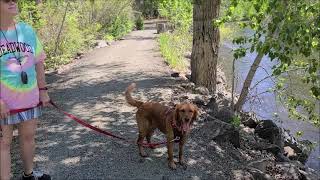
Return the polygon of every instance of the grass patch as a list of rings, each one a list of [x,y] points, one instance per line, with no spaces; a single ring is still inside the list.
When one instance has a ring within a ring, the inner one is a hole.
[[[173,33],[164,33],[160,35],[159,40],[160,50],[165,60],[169,65],[172,68],[182,71],[186,70],[188,61],[185,57],[186,52],[190,52],[192,47],[192,35],[188,33],[180,31],[176,31]]]

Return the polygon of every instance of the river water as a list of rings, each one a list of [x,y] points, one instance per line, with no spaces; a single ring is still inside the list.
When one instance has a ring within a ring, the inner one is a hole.
[[[317,143],[316,147],[310,156],[306,164],[307,166],[312,168],[319,172],[320,172],[320,148],[319,144],[320,140],[320,129],[313,126],[311,123],[289,119],[287,109],[276,100],[276,95],[273,93],[262,93],[257,99],[256,97],[254,101],[248,102],[244,105],[244,111],[252,111],[256,113],[260,119],[271,119],[275,121],[279,127],[282,127],[289,130],[292,135],[295,135],[297,131],[303,131],[303,135],[299,139],[306,139],[312,142]],[[236,87],[235,89],[238,94],[240,94],[243,83],[252,64],[257,54],[255,53],[248,53],[245,57],[240,60],[237,60],[235,64],[236,74]],[[232,63],[233,58],[232,51],[236,46],[232,44],[229,40],[222,40],[219,57],[220,55],[219,63],[224,70],[228,80],[227,82],[231,82]],[[256,73],[252,84],[255,84],[266,77],[272,74],[272,67],[275,62],[271,62],[269,57],[265,56],[262,61]],[[261,93],[266,91],[270,88],[274,87],[275,83],[272,79],[268,78],[257,85],[253,90],[250,95],[254,96]],[[279,116],[273,116],[276,112]],[[231,83],[227,85],[231,87]]]

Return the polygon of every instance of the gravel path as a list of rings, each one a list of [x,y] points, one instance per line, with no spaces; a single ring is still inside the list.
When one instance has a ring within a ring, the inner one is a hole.
[[[153,24],[147,24],[145,31],[135,31],[128,35],[124,40],[116,42],[111,46],[93,50],[84,57],[73,64],[71,68],[60,74],[49,74],[47,80],[50,85],[50,96],[57,104],[67,111],[85,120],[95,126],[133,139],[137,138],[137,128],[134,116],[135,108],[128,106],[124,98],[124,90],[132,81],[138,84],[134,96],[143,100],[154,100],[168,102],[173,92],[170,86],[178,81],[170,77],[170,70],[161,57],[156,40],[156,30],[152,29]],[[188,141],[185,156],[189,165],[186,171],[180,165],[174,172],[167,167],[167,156],[165,147],[154,150],[147,150],[150,157],[143,159],[138,154],[136,146],[120,142],[97,134],[81,126],[55,110],[51,108],[47,108],[37,131],[36,167],[49,173],[56,179],[62,180],[69,179],[197,179],[223,179],[226,169],[220,164],[215,164],[212,156],[197,144],[198,139],[193,138]],[[15,163],[14,174],[16,178],[20,173],[21,161],[15,156],[13,160]],[[153,141],[161,141],[163,137],[160,132],[156,132]],[[18,149],[15,142],[15,149]]]

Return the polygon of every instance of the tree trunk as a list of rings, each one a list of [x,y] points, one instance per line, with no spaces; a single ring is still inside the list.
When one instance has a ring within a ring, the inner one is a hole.
[[[250,85],[251,85],[253,78],[260,63],[263,57],[263,53],[259,53],[255,59],[254,62],[250,68],[250,69],[247,76],[242,89],[241,92],[240,96],[235,106],[235,110],[238,111],[240,111],[242,108],[245,102],[245,100],[248,94]]]
[[[193,46],[192,50],[191,73],[191,80],[197,85],[207,87],[209,91],[214,93],[216,90],[217,64],[220,37],[218,28],[213,26],[213,20],[219,17],[220,0],[194,0],[193,21]]]
[[[60,39],[60,36],[62,32],[63,26],[65,22],[66,17],[69,5],[70,5],[70,1],[68,1],[67,5],[66,5],[64,14],[61,26],[60,25],[60,30],[59,30],[55,46],[54,55],[55,56],[57,56],[57,49],[59,45],[60,41],[59,43]]]

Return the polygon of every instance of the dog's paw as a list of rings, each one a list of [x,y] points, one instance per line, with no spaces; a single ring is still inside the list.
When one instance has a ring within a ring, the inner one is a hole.
[[[141,157],[148,157],[148,154],[144,152],[141,152],[139,153]]]
[[[179,163],[183,168],[185,171],[187,168],[187,164],[184,160],[180,160]]]
[[[174,161],[170,162],[169,161],[169,166],[172,170],[176,170],[177,168],[177,167]]]

